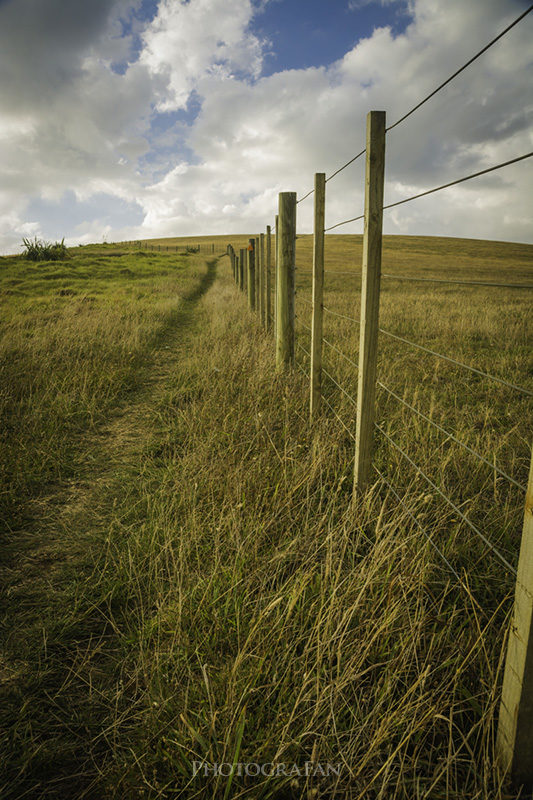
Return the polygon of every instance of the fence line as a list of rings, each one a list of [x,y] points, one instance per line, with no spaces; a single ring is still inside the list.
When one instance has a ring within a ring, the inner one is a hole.
[[[174,252],[178,253],[182,251],[186,253],[211,254],[215,254],[215,242],[208,243],[204,242],[200,243],[177,245],[153,244],[150,242],[142,240],[136,240],[119,243],[123,245],[133,246],[154,252]]]
[[[533,734],[533,460],[527,489],[516,479],[400,396],[377,378],[378,333],[394,339],[526,396],[533,396],[533,391],[464,363],[379,327],[381,278],[475,287],[490,287],[528,290],[533,288],[531,284],[445,279],[381,273],[382,219],[384,211],[487,174],[532,157],[531,152],[386,205],[383,200],[383,179],[386,135],[432,98],[530,13],[532,5],[460,68],[390,126],[386,127],[385,112],[371,111],[367,116],[367,146],[327,177],[317,172],[313,189],[298,200],[294,192],[279,194],[279,215],[275,228],[275,302],[274,333],[276,341],[276,363],[278,368],[293,365],[309,380],[310,416],[314,420],[323,404],[343,426],[355,447],[354,491],[359,492],[369,485],[371,469],[435,550],[449,571],[463,587],[467,588],[459,573],[415,515],[392,481],[373,461],[374,430],[416,471],[438,496],[516,579],[513,622],[509,634],[497,737],[497,752],[501,765],[515,780],[533,784],[533,762],[530,751]],[[445,492],[374,419],[376,386],[381,388],[410,411],[446,436],[446,440],[458,445],[521,493],[525,493],[525,517],[517,570],[500,550]],[[328,272],[360,276],[356,272],[324,270],[324,234],[339,227],[364,218],[360,319],[333,309],[323,302],[323,278]],[[313,251],[312,287],[311,300],[298,294],[297,301],[311,308],[311,326],[298,317],[298,323],[310,336],[310,351],[295,338],[294,289],[296,227],[296,207],[311,195],[315,198]],[[325,184],[366,154],[365,207],[363,214],[324,228]],[[360,338],[358,363],[322,334],[323,313],[359,327]],[[357,373],[357,394],[354,398],[322,364],[324,344],[336,353]],[[356,409],[355,433],[346,424],[321,388],[324,375]],[[295,348],[303,353],[310,366],[310,372],[293,356]],[[261,258],[259,270],[264,271]]]
[[[322,402],[342,425],[355,445],[354,489],[359,491],[368,485],[371,468],[435,550],[450,573],[464,586],[462,579],[434,539],[413,513],[393,483],[372,460],[373,431],[377,430],[390,445],[408,462],[455,514],[494,555],[510,574],[517,576],[513,627],[510,632],[497,741],[501,762],[515,779],[533,780],[526,752],[527,737],[533,734],[533,717],[524,711],[533,696],[533,660],[524,644],[530,641],[533,613],[533,566],[533,553],[528,556],[527,527],[530,523],[526,514],[518,571],[486,535],[388,434],[374,419],[374,392],[377,385],[408,409],[479,460],[521,492],[526,490],[521,483],[393,391],[376,377],[378,332],[527,396],[533,395],[529,389],[490,374],[379,327],[381,236],[381,214],[388,207],[383,204],[383,186],[379,187],[379,169],[383,170],[384,160],[376,156],[376,148],[384,153],[385,114],[373,111],[369,115],[369,144],[365,151],[367,155],[367,195],[365,202],[362,277],[361,319],[336,310],[323,303],[321,281],[326,272],[320,255],[325,232],[345,222],[325,230],[315,207],[314,259],[317,265],[311,273],[313,291],[311,300],[299,294],[297,300],[311,309],[311,326],[298,317],[298,323],[311,337],[310,351],[295,338],[294,287],[296,228],[295,213],[298,202],[295,193],[281,193],[275,240],[276,263],[275,276],[276,297],[275,310],[276,361],[279,366],[295,365],[309,381],[311,419],[316,418]],[[322,334],[322,313],[354,325],[360,324],[359,364]],[[359,374],[357,396],[353,397],[322,363],[322,345],[332,349]],[[357,416],[355,435],[344,422],[322,390],[322,375],[355,407]],[[527,284],[421,278],[384,273],[383,278],[457,285],[528,289],[533,287]],[[265,260],[259,257],[257,278],[248,272],[249,289],[257,281],[260,286],[267,286]],[[310,373],[294,358],[294,347],[302,352],[311,365]],[[326,183],[324,173],[317,173],[314,191],[315,203],[322,198],[316,182]],[[238,270],[232,265],[235,256],[232,246],[227,245],[235,280],[240,286]],[[257,239],[249,239],[248,264],[252,261]],[[461,182],[509,164],[505,163],[452,183]],[[263,325],[265,311],[257,308]],[[371,175],[377,161],[378,177]],[[340,274],[358,274],[354,272],[336,271]],[[431,193],[435,189],[401,202]],[[256,308],[249,300],[250,309]]]

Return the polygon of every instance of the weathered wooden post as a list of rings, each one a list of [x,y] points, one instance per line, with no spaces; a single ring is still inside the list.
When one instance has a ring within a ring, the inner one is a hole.
[[[238,285],[239,264],[239,256],[235,255],[235,264],[234,275],[234,279],[237,285]]]
[[[514,606],[508,641],[496,745],[500,763],[504,771],[508,772],[515,784],[526,786],[529,791],[533,786],[533,458],[532,454],[525,504],[525,512],[515,591]]]
[[[384,111],[371,111],[367,116],[365,195],[365,208],[362,265],[362,276],[359,354],[354,489],[363,490],[368,483],[371,469],[374,429],[374,407],[379,318],[382,234],[386,115]]]
[[[266,329],[266,292],[264,246],[264,235],[262,232],[259,237],[259,300],[260,298],[259,309],[262,326]]]
[[[259,257],[260,253],[259,242],[259,237],[255,237],[254,240],[255,269],[255,293],[256,303],[255,308],[259,316],[260,314],[260,295],[259,286],[260,270]]]
[[[242,248],[240,250],[240,257],[239,262],[240,260],[239,271],[239,287],[241,291],[244,291],[244,278],[246,270],[246,249]]]
[[[276,338],[277,324],[277,282],[278,260],[278,247],[277,247],[279,238],[278,234],[279,222],[279,215],[275,215],[275,243],[274,252],[275,256],[274,273],[274,335]]]
[[[313,420],[320,413],[321,402],[322,376],[323,298],[324,268],[324,245],[325,205],[325,173],[316,173],[314,183],[314,220],[312,298],[311,351],[310,380],[310,415]]]
[[[294,365],[294,281],[295,259],[296,221],[296,192],[281,192],[279,196],[279,215],[276,240],[277,248],[277,293],[276,304],[277,310],[276,333],[276,364],[278,368]]]
[[[255,292],[256,285],[255,276],[255,239],[250,237],[247,252],[247,279],[248,299],[248,303],[251,310],[255,310],[256,299]]]
[[[271,289],[272,280],[271,277],[271,228],[268,224],[266,228],[266,263],[265,267],[266,271],[266,310],[267,330],[271,330],[272,326],[272,312]]]

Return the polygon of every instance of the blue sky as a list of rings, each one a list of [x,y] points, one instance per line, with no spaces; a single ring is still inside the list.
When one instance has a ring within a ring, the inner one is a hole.
[[[66,240],[70,243],[162,236],[260,231],[273,220],[279,190],[307,191],[316,170],[329,173],[364,146],[366,112],[373,108],[386,110],[389,123],[424,96],[528,6],[523,0],[333,0],[135,0],[94,0],[86,5],[65,0],[0,0],[0,161],[3,173],[0,185],[0,252],[17,252],[23,235]],[[532,150],[531,14],[452,84],[387,137],[386,198],[389,202]],[[385,232],[531,241],[531,163],[522,164],[392,211],[385,217]],[[363,200],[362,162],[358,162],[328,185],[327,224],[361,213]],[[298,228],[311,229],[312,199],[299,207]],[[361,232],[357,223],[338,231]]]
[[[390,26],[395,35],[403,32],[411,19],[407,1],[383,6],[379,3],[351,4],[345,0],[329,0],[325,2],[318,0],[277,0],[265,5],[252,24],[252,28],[257,35],[269,39],[272,43],[272,49],[266,54],[262,74],[268,75],[281,70],[317,67],[333,63],[354,47],[361,38],[370,37],[376,27]]]

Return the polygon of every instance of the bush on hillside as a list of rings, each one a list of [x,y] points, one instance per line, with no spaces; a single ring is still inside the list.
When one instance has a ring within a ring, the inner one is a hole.
[[[52,243],[39,240],[35,237],[34,241],[24,238],[21,246],[25,248],[24,257],[33,261],[52,261],[64,259],[67,255],[67,248],[64,243],[64,238],[59,242]]]

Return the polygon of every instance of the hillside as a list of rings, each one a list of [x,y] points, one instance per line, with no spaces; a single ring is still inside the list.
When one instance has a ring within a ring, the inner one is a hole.
[[[298,370],[276,373],[272,335],[262,330],[233,282],[225,246],[244,247],[248,236],[158,240],[167,253],[114,244],[76,248],[64,262],[35,263],[0,257],[2,449],[2,515],[6,530],[2,555],[1,749],[5,756],[0,796],[7,798],[362,798],[510,798],[492,767],[505,639],[515,581],[484,541],[478,539],[384,440],[377,441],[376,464],[401,490],[407,509],[377,480],[365,496],[351,499],[354,405],[332,380],[323,388],[331,407],[314,426],[309,423],[306,355],[299,349]],[[533,389],[528,290],[412,282],[383,277],[382,328],[525,388]],[[522,484],[526,483],[530,454],[530,398],[385,338],[380,346],[379,380]],[[517,563],[524,494],[382,391],[378,395],[377,420],[515,567]],[[532,245],[416,237],[385,237],[383,272],[395,276],[533,284]],[[327,319],[325,365],[339,386],[355,395],[358,341],[358,297],[361,236],[331,236],[326,238],[326,304],[334,313]],[[311,236],[297,239],[297,325],[299,346],[308,348]],[[284,769],[229,776],[193,768],[193,762],[286,765]],[[195,241],[215,245],[215,255],[182,255],[170,248]],[[306,761],[335,767],[328,775],[304,772]],[[431,534],[446,562],[441,558],[419,526]]]

